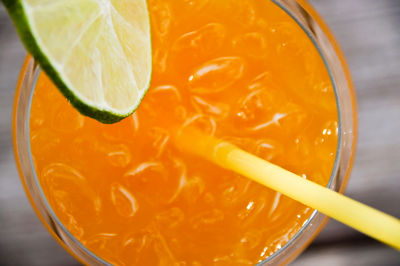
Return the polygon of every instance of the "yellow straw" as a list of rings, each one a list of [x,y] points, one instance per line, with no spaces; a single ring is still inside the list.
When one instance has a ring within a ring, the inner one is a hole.
[[[176,144],[180,149],[200,156],[224,168],[231,170],[285,195],[325,214],[363,233],[399,250],[400,250],[400,220],[329,189],[307,180],[280,167],[246,152],[231,144],[209,136],[204,135],[196,131],[184,131],[177,135]]]

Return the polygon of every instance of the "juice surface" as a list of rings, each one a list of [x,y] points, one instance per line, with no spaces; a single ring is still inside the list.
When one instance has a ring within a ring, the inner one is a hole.
[[[39,77],[32,104],[30,122],[30,134],[33,160],[46,197],[58,217],[75,237],[101,258],[118,265],[251,265],[263,260],[284,246],[298,231],[310,216],[313,210],[229,171],[220,168],[204,160],[177,150],[171,140],[178,128],[192,126],[230,142],[248,151],[322,185],[327,185],[333,166],[337,148],[338,120],[334,93],[327,71],[316,49],[301,28],[283,11],[270,1],[200,0],[184,1],[162,0],[149,0],[152,25],[153,51],[153,71],[152,84],[138,110],[130,117],[117,124],[105,125],[79,114],[61,95],[44,74]]]

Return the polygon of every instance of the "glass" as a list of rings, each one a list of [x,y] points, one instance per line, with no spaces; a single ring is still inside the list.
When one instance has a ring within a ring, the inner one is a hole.
[[[339,125],[338,144],[335,163],[328,186],[335,191],[343,192],[350,174],[355,152],[357,123],[356,118],[356,102],[348,70],[343,57],[332,35],[317,14],[307,2],[302,0],[273,0],[273,2],[283,9],[288,15],[292,17],[307,34],[319,52],[328,70],[335,91],[338,113]],[[49,231],[59,243],[77,259],[85,264],[96,265],[110,265],[88,250],[84,245],[77,241],[59,220],[56,216],[45,197],[34,169],[30,148],[29,127],[31,102],[36,82],[40,69],[31,57],[28,57],[22,69],[16,92],[14,107],[13,126],[14,148],[17,166],[27,195],[38,216]],[[259,265],[285,264],[294,259],[315,237],[327,222],[327,217],[315,210],[302,228],[287,244],[264,261]]]

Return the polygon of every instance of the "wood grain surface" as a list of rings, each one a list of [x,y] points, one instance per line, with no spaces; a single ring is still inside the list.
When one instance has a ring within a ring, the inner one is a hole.
[[[310,1],[325,19],[336,36],[347,58],[352,74],[358,98],[359,116],[359,139],[357,155],[352,175],[346,192],[349,196],[400,218],[400,0],[350,0],[346,1],[328,0],[312,0]],[[44,228],[32,210],[22,188],[14,162],[11,137],[11,114],[16,80],[25,55],[24,50],[3,7],[0,5],[0,265],[30,265],[34,266],[61,265],[79,265],[67,252],[62,249]],[[400,265],[400,253],[373,240],[337,222],[331,220],[314,242],[292,265],[344,265]]]

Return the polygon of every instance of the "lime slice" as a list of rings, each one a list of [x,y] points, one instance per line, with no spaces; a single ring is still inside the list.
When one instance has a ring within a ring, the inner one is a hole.
[[[27,49],[68,100],[83,114],[94,118],[104,123],[114,123],[128,116],[135,111],[149,86],[151,75],[151,42],[149,17],[146,0],[2,0],[13,20],[19,34]]]

